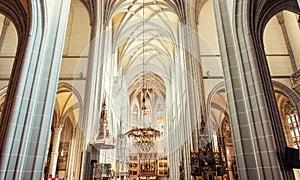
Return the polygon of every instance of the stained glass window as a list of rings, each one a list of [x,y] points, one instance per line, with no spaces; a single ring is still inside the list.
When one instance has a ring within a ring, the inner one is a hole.
[[[132,127],[137,127],[138,123],[138,107],[135,103],[132,107]]]
[[[146,123],[150,123],[151,121],[151,110],[149,106],[147,105],[146,104],[146,109],[144,111],[144,118]]]
[[[157,122],[158,130],[162,131],[164,128],[164,110],[162,104],[158,104],[157,109]]]

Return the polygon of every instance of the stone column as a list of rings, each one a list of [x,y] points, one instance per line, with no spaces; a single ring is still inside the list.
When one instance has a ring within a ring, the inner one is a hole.
[[[0,53],[3,45],[3,44],[6,34],[8,27],[10,24],[10,20],[6,17],[5,16],[2,29],[0,37]]]
[[[49,174],[53,176],[51,177],[55,177],[55,175],[57,163],[59,152],[59,146],[61,134],[62,128],[63,130],[62,126],[57,126],[59,127],[55,127],[53,133],[53,142],[52,146],[51,159],[49,169]]]
[[[275,180],[288,179],[293,179],[291,171],[286,169],[282,162],[283,150],[286,145],[284,140],[284,136],[279,116],[269,72],[268,73],[265,57],[262,56],[258,57],[256,52],[262,44],[255,44],[252,35],[258,32],[253,32],[249,29],[251,25],[249,15],[254,12],[249,12],[251,3],[242,1],[234,5],[233,12],[228,10],[229,2],[225,1],[214,0],[214,6],[221,53],[225,79],[226,89],[230,114],[230,123],[233,135],[239,178],[244,180],[251,179],[271,179]]]
[[[73,177],[74,165],[77,164],[73,161],[75,160],[76,162],[75,155],[75,147],[76,149],[75,144],[76,132],[76,128],[73,127],[72,136],[71,140],[70,141],[69,150],[70,148],[69,152],[69,156],[67,170],[67,179],[72,179]],[[76,158],[78,158],[77,156]]]
[[[103,49],[102,39],[103,35],[102,31],[103,25],[103,17],[102,15],[105,1],[86,0],[88,10],[90,14],[91,20],[91,33],[89,49],[88,48],[89,54],[87,72],[86,84],[84,97],[83,110],[83,114],[80,122],[78,122],[79,126],[82,127],[82,131],[86,141],[84,146],[84,151],[82,157],[81,167],[84,167],[78,170],[82,172],[80,172],[80,179],[90,179],[90,173],[87,169],[91,169],[90,160],[90,154],[88,145],[92,139],[94,134],[96,130],[95,126],[97,122],[99,111],[97,103],[99,87],[99,72],[101,72],[101,66],[100,62],[102,58],[102,54],[101,50]]]
[[[284,17],[282,12],[281,12],[276,15],[276,19],[277,18],[279,24],[280,24],[283,35],[283,36],[288,53],[289,54],[290,62],[292,66],[293,72],[296,72],[297,70],[297,66],[294,55],[291,45],[291,43],[288,35],[287,28],[285,22]]]
[[[183,109],[187,108],[184,120],[187,128],[184,129],[186,134],[192,133],[191,134],[192,137],[187,139],[184,149],[185,154],[186,154],[184,162],[185,173],[185,177],[190,180],[191,176],[190,155],[191,150],[198,151],[199,149],[199,142],[200,122],[202,121],[202,117],[206,117],[204,86],[201,61],[200,56],[199,36],[198,36],[196,20],[195,13],[195,4],[190,2],[186,4],[185,9],[186,12],[192,12],[190,13],[186,13],[186,17],[182,22],[186,25],[181,29],[182,37],[182,44],[185,50],[184,55],[185,65],[187,76],[187,83],[186,85],[188,94],[187,97],[187,104]]]
[[[12,81],[13,85],[9,85],[8,94],[13,93],[13,98],[7,99],[14,102],[9,109],[5,110],[5,118],[6,123],[2,138],[3,144],[1,151],[0,172],[0,179],[40,179],[43,175],[45,157],[47,146],[48,138],[52,121],[53,112],[63,49],[70,4],[70,0],[58,1],[55,3],[48,1],[32,0],[30,4],[31,15],[30,30],[26,48],[23,60],[15,59],[21,63],[14,63],[14,68],[21,67],[18,71],[13,71],[12,75],[16,80]]]
[[[103,96],[102,90],[103,86],[102,84],[103,79],[104,65],[106,59],[105,56],[107,52],[107,36],[108,38],[107,29],[107,21],[106,14],[109,9],[105,9],[107,1],[103,1],[85,0],[89,4],[88,8],[90,12],[92,29],[91,30],[91,41],[89,49],[89,54],[86,86],[85,91],[85,95],[83,120],[81,123],[85,133],[87,141],[91,141],[97,131],[96,126],[100,109],[96,109],[101,107]],[[88,172],[84,172],[85,170],[90,168],[88,167],[82,168],[81,179],[90,178]],[[86,164],[83,166],[90,166],[90,163],[86,161],[87,156],[85,156],[91,152],[86,152],[83,158],[82,164]],[[91,142],[87,142],[88,145]]]

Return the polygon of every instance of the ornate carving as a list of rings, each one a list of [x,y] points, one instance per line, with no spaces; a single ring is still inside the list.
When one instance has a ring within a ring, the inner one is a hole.
[[[107,115],[106,103],[104,99],[104,101],[102,107],[102,109],[100,117],[100,123],[99,121],[100,126],[99,130],[98,135],[96,138],[96,139],[100,139],[109,138],[110,135],[109,130]]]
[[[230,141],[231,137],[232,139],[231,133],[231,129],[228,121],[226,119],[223,124],[222,131],[222,133],[226,141]]]
[[[168,155],[163,153],[130,153],[129,156],[128,171],[129,179],[132,179],[138,177],[136,176],[143,177],[143,178],[151,176],[155,177],[156,176],[165,177],[169,176],[168,157]]]
[[[290,100],[287,100],[284,105],[284,111],[286,115],[291,115],[295,113],[295,108],[293,104]]]
[[[99,122],[99,128],[97,133],[96,134],[92,143],[95,147],[102,149],[111,149],[115,147],[116,139],[113,137],[111,135],[109,130],[110,130],[107,117],[107,112],[105,98],[102,105],[102,109]]]
[[[184,180],[185,178],[185,172],[184,168],[184,164],[181,160],[179,168],[180,176],[180,180]]]
[[[299,95],[300,93],[300,69],[299,69],[290,76],[292,87]]]
[[[59,146],[59,152],[60,152],[58,157],[57,168],[59,170],[66,170],[67,166],[68,157],[69,153],[69,142],[61,142]]]
[[[93,166],[93,177],[92,175],[93,179],[94,180],[101,180],[102,178],[102,164],[100,163],[94,163]]]
[[[300,69],[299,69],[295,72],[293,72],[295,73],[291,75],[291,79],[292,85],[293,87],[297,85],[299,85],[300,80],[299,82],[300,76]]]

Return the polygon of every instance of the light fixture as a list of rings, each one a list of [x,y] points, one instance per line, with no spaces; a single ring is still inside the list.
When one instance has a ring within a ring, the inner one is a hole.
[[[160,138],[161,132],[153,128],[149,127],[147,128],[134,128],[128,131],[126,134],[128,137],[133,138],[134,142],[134,145],[138,147],[140,149],[145,152],[149,152],[151,149],[155,144],[154,142],[159,136]]]
[[[92,145],[100,149],[111,149],[115,148],[115,143],[113,138],[110,134],[109,125],[107,116],[106,101],[105,94],[104,97],[104,101],[103,99],[102,109],[100,115],[99,127],[98,131],[95,136],[93,142],[92,140]]]
[[[149,152],[155,144],[156,139],[160,137],[161,133],[161,132],[151,127],[145,127],[141,128],[134,128],[125,133],[129,138],[133,138],[134,144],[136,146],[141,150],[145,152]],[[143,12],[143,44],[142,48],[143,72],[143,81],[141,93],[142,95],[142,102],[141,106],[143,121],[145,117],[145,111],[147,110],[146,101],[146,95],[148,92],[152,92],[152,89],[147,87],[146,83],[144,82],[146,81],[145,76],[145,64],[144,60],[145,46],[145,19],[144,0],[143,1],[143,6],[142,4]]]

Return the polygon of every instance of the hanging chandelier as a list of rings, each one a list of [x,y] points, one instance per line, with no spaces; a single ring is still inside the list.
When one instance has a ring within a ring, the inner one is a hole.
[[[155,144],[156,139],[160,137],[162,133],[159,131],[151,127],[144,127],[142,128],[134,128],[125,133],[126,136],[133,139],[134,143],[134,145],[138,147],[141,150],[145,152],[149,152]],[[145,118],[145,112],[147,108],[145,104],[146,93],[152,91],[152,89],[148,89],[148,88],[145,84],[145,68],[144,70],[145,65],[144,61],[145,35],[145,15],[144,4],[144,0],[142,6],[143,10],[143,44],[142,48],[143,68],[143,76],[142,95],[142,105],[141,107],[143,119]]]
[[[161,135],[162,133],[159,131],[151,127],[146,127],[142,128],[134,128],[125,133],[128,137],[133,139],[134,143],[134,145],[138,147],[141,150],[145,152],[149,152],[155,144],[156,139],[158,139]],[[147,109],[146,105],[145,104],[145,95],[146,91],[144,90],[143,89],[142,107],[141,107],[143,114],[143,120],[145,117],[145,112]]]
[[[147,128],[134,128],[128,131],[126,134],[128,137],[133,138],[134,142],[134,145],[138,147],[140,149],[145,152],[149,152],[155,144],[156,139],[160,137],[161,133],[161,132],[153,128],[149,127]]]

